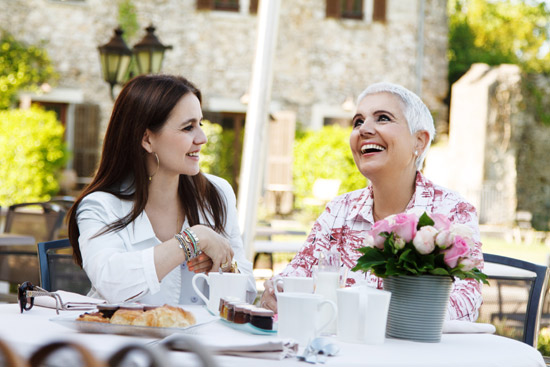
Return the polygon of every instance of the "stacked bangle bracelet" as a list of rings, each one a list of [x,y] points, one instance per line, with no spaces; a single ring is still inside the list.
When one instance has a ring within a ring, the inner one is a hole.
[[[189,228],[188,228],[177,234],[176,233],[175,237],[179,243],[179,247],[183,250],[186,260],[186,262],[195,257],[199,255],[201,252],[199,248],[199,240],[197,235]]]

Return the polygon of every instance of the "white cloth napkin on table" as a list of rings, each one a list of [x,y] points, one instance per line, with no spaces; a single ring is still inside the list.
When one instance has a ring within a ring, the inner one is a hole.
[[[466,321],[456,320],[445,320],[443,326],[442,333],[488,333],[493,334],[497,331],[494,325],[486,323],[478,323]]]
[[[55,292],[60,296],[62,304],[62,309],[67,310],[84,310],[95,309],[98,304],[101,304],[107,302],[105,300],[84,296],[76,293],[59,290]],[[40,296],[34,298],[34,305],[37,306],[56,309],[56,301],[53,297],[47,296]]]
[[[231,331],[226,333],[217,328],[217,333],[211,333],[200,335],[193,335],[193,337],[212,353],[217,354],[264,359],[279,360],[289,357],[295,357],[298,351],[298,344],[292,340],[281,339],[276,337],[260,337],[241,333],[231,335]],[[161,343],[168,343],[175,340],[176,341],[172,346],[173,350],[190,351],[189,347],[185,342],[177,343],[178,334],[174,334],[164,339]]]

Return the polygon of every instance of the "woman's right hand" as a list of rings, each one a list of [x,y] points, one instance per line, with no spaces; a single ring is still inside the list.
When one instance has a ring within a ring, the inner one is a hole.
[[[264,291],[260,300],[260,306],[271,310],[277,313],[277,300],[275,294],[275,289],[274,289],[276,282],[277,278],[273,278],[265,281],[264,284]],[[279,291],[282,291],[281,287],[279,287]]]
[[[212,262],[212,268],[208,271],[214,272],[218,271],[222,264],[230,263],[233,258],[234,252],[230,245],[229,241],[209,227],[202,225],[196,225],[190,228],[196,234],[199,239],[199,248]]]

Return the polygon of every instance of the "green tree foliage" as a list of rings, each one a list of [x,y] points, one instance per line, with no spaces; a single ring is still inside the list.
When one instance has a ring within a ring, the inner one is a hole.
[[[448,4],[449,26],[449,86],[460,78],[470,67],[474,63],[480,62],[495,65],[506,63],[519,64],[525,72],[544,73],[550,73],[550,4],[544,1],[536,0],[492,0],[449,0]]]
[[[338,179],[342,181],[339,190],[340,194],[366,187],[367,180],[358,170],[353,159],[349,144],[349,139],[351,128],[343,128],[336,125],[322,127],[319,131],[310,131],[297,135],[294,147],[294,163],[293,168],[296,203],[296,208],[316,211],[312,215],[318,215],[325,208],[307,208],[303,199],[312,197],[312,191],[315,180],[319,178],[328,179]]]
[[[139,29],[139,24],[137,18],[137,11],[135,6],[131,0],[120,0],[118,4],[118,22],[120,26],[124,31],[123,35],[124,41],[129,42],[136,35]]]
[[[209,141],[201,148],[201,171],[225,178],[235,189],[235,179],[234,175],[235,169],[234,165],[233,144],[236,135],[232,129],[223,129],[221,125],[211,122],[207,120],[203,120],[203,129]],[[242,133],[240,137],[242,143],[243,136]]]
[[[49,58],[45,50],[39,46],[26,44],[16,40],[13,36],[3,30],[0,34],[0,109],[8,109],[15,101],[17,96],[17,92],[22,89],[36,89],[37,86],[47,81],[55,80],[57,76]]]
[[[15,203],[47,200],[59,190],[56,174],[66,161],[66,150],[63,138],[64,129],[53,111],[45,111],[38,107],[34,106],[26,110],[13,109],[9,110],[0,110],[0,156],[0,167],[2,167],[2,177],[0,181],[0,205],[7,206]]]

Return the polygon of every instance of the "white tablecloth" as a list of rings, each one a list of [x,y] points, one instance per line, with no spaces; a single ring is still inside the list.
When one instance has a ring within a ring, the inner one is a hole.
[[[490,334],[444,334],[440,343],[419,343],[388,338],[383,345],[349,344],[333,339],[341,347],[338,355],[328,358],[326,366],[420,366],[424,367],[435,366],[454,366],[545,367],[544,360],[537,350],[521,342]],[[35,306],[32,310],[21,315],[17,304],[0,304],[0,339],[4,340],[21,355],[27,358],[40,346],[55,340],[70,340],[81,344],[92,350],[98,358],[106,360],[116,350],[129,343],[147,344],[155,339],[114,335],[81,333],[49,320],[57,315],[54,310]],[[305,367],[310,365],[293,358],[287,358],[281,361],[227,356],[215,356],[220,366],[260,366],[264,367],[287,366],[300,366]],[[203,326],[198,329],[201,341],[208,341],[208,335],[217,336],[226,334],[230,338],[239,338],[242,332],[230,329],[218,321]],[[181,352],[170,352],[170,358],[174,366],[199,366],[197,360],[192,354]],[[64,316],[71,312],[76,316],[81,312],[63,311]]]

